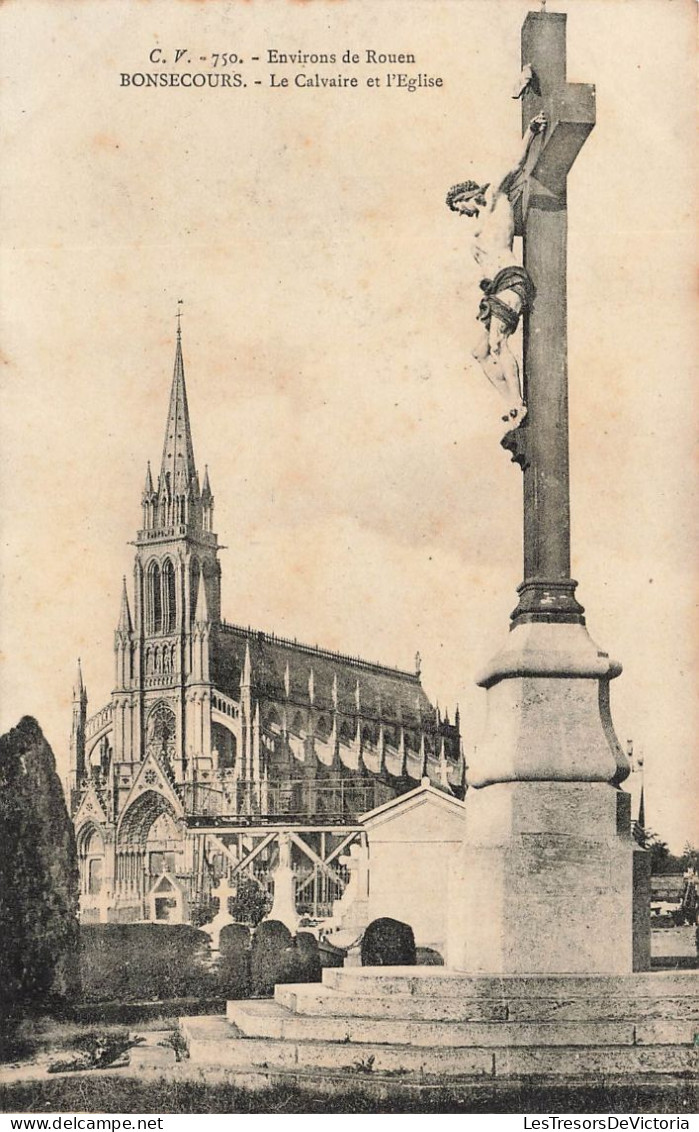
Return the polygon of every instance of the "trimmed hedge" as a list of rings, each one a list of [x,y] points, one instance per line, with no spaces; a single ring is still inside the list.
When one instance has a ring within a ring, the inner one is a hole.
[[[296,969],[293,981],[301,983],[322,982],[322,970],[321,959],[317,940],[311,933],[299,932],[296,937]]]
[[[423,947],[416,947],[416,964],[420,966],[444,966],[444,960],[441,954],[435,949]]]
[[[388,917],[384,917],[371,922],[365,930],[361,943],[361,966],[411,966],[416,964],[416,949],[413,930],[409,925]]]
[[[273,995],[275,983],[321,982],[321,967],[317,941],[310,933],[299,933],[295,939],[283,923],[276,921],[263,921],[256,929],[252,940],[251,959],[251,978],[252,994],[259,996]]]
[[[208,997],[217,994],[216,980],[207,965],[209,940],[206,934],[188,925],[156,924],[102,924],[80,925],[80,961],[84,1001],[143,1001],[183,997]]]
[[[250,974],[251,930],[244,924],[235,923],[224,926],[220,933],[219,956],[216,971],[218,994],[227,999],[241,999],[249,996],[251,983]]]
[[[208,934],[188,925],[158,924],[88,924],[80,927],[80,963],[83,987],[83,1003],[128,1003],[161,1001],[182,998],[205,999],[240,999],[255,995],[272,995],[275,983],[320,982],[322,976],[321,957],[317,941],[312,934],[300,932],[295,939],[281,922],[265,921],[252,932],[245,924],[229,924],[221,930],[218,960],[211,964]]]

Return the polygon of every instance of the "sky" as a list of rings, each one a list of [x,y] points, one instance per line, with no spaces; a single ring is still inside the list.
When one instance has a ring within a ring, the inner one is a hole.
[[[521,574],[521,476],[499,447],[499,403],[471,356],[478,277],[462,220],[443,206],[447,187],[469,177],[490,181],[512,163],[520,147],[520,107],[509,97],[519,72],[520,26],[530,5],[519,0],[150,0],[6,0],[0,11],[0,130],[5,143],[0,182],[0,336],[2,359],[0,728],[4,731],[28,713],[38,718],[63,769],[67,759],[74,671],[80,655],[93,712],[109,700],[122,574],[130,578],[147,459],[159,465],[173,364],[177,301],[183,299],[182,335],[196,460],[209,466],[221,552],[226,619],[411,670],[419,649],[424,687],[444,710],[460,706],[466,756],[478,741],[486,700],[473,675],[504,644]],[[644,760],[647,823],[677,850],[697,837],[695,564],[696,528],[693,225],[696,151],[693,140],[694,4],[689,0],[570,0],[548,8],[568,12],[568,79],[597,84],[597,122],[569,177],[569,343],[573,568],[591,636],[625,667],[611,691],[616,731]],[[213,55],[243,58],[226,69],[248,85],[195,89],[124,87],[120,75],[214,69]],[[338,64],[270,64],[268,52],[336,53]],[[385,85],[388,71],[439,77],[444,83],[413,91]],[[300,74],[357,76],[357,89],[295,86]],[[415,54],[416,65],[366,63],[366,51]],[[344,51],[360,54],[360,64],[341,62]]]

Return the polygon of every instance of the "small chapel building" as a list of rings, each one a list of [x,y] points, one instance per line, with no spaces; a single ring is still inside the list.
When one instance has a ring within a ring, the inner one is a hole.
[[[427,779],[441,791],[463,798],[464,766],[457,709],[453,723],[429,702],[418,671],[403,671],[226,622],[221,615],[221,570],[208,469],[201,484],[195,461],[187,400],[181,338],[178,328],[174,370],[160,471],[155,482],[148,464],[142,500],[142,524],[136,535],[132,592],[124,581],[114,642],[115,680],[111,701],[88,716],[88,699],[80,664],[74,688],[68,793],[76,832],[81,878],[82,920],[202,922],[211,911],[211,888],[224,877],[233,885],[250,878],[269,892],[281,834],[290,834],[299,913],[317,917],[329,915],[348,878],[339,860],[354,840],[365,836],[359,817]]]

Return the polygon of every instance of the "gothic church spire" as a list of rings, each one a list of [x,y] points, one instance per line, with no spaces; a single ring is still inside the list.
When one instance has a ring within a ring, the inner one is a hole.
[[[161,465],[159,488],[168,490],[173,494],[185,494],[189,487],[193,494],[198,494],[197,475],[196,471],[186,390],[181,340],[181,329],[178,324],[174,371]]]

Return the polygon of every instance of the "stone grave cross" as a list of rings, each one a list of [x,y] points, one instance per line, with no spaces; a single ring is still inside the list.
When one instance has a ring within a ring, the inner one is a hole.
[[[211,894],[212,898],[217,899],[219,905],[218,907],[217,918],[225,913],[228,917],[228,922],[234,922],[228,911],[228,899],[237,895],[237,888],[232,886],[229,881],[228,877],[224,874],[217,883],[216,887],[212,888]]]
[[[566,15],[543,10],[529,12],[522,27],[522,63],[530,77],[522,97],[523,130],[542,111],[547,117],[547,129],[534,140],[523,171],[521,198],[516,209],[516,234],[523,236],[524,264],[536,287],[536,295],[524,323],[524,397],[529,414],[520,427],[505,435],[502,442],[524,471],[524,579],[518,590],[520,603],[512,615],[514,625],[534,621],[584,623],[583,608],[574,597],[576,582],[570,577],[570,507],[568,437],[567,318],[567,176],[579,151],[595,123],[595,87],[566,82]]]
[[[220,879],[217,884],[211,891],[212,898],[218,900],[218,910],[212,921],[207,925],[203,925],[201,929],[211,936],[211,946],[213,951],[219,951],[220,935],[223,927],[235,922],[228,909],[228,899],[237,895],[237,889],[231,886],[228,878],[225,873]]]

